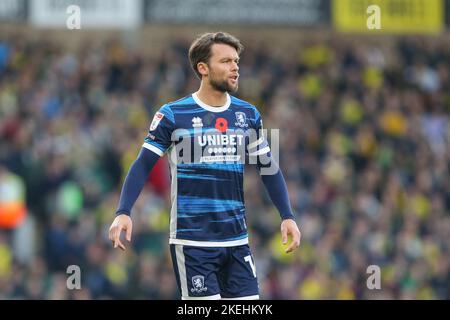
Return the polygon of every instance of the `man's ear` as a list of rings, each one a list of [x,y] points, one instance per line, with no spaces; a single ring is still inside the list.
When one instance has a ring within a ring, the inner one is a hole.
[[[197,65],[197,69],[199,73],[203,76],[208,76],[209,72],[209,70],[208,65],[204,62],[199,62]]]

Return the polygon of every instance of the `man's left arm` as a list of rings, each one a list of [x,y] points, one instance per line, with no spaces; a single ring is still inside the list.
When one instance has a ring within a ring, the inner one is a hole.
[[[271,200],[279,212],[282,219],[281,228],[282,241],[283,245],[286,245],[288,240],[288,236],[292,235],[292,241],[286,250],[286,254],[293,251],[300,245],[301,234],[296,224],[294,215],[292,211],[289,199],[287,187],[284,177],[281,170],[274,161],[273,159],[270,159],[271,165],[275,165],[278,167],[275,174],[268,174],[264,172],[258,164],[258,167],[263,183],[269,195]],[[270,152],[266,155],[270,158]]]
[[[288,253],[294,251],[300,244],[301,234],[296,224],[294,215],[292,211],[288,195],[288,192],[285,180],[276,160],[272,156],[271,150],[264,134],[263,123],[260,113],[255,109],[255,120],[252,124],[253,131],[249,131],[249,142],[247,146],[247,150],[250,163],[256,163],[266,189],[273,203],[279,212],[282,220],[281,227],[282,242],[285,246],[288,241],[288,236],[292,235],[292,240],[285,252]]]

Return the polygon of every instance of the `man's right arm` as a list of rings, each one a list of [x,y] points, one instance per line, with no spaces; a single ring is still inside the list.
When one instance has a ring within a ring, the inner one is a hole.
[[[158,160],[170,146],[172,143],[172,133],[175,127],[175,121],[173,113],[169,105],[164,105],[155,114],[149,128],[148,134],[144,141],[142,148],[137,158],[133,163],[126,177],[121,193],[115,219],[112,224],[109,231],[109,237],[115,248],[119,247],[125,251],[125,247],[119,238],[122,231],[126,231],[126,240],[131,241],[132,227],[132,222],[130,217],[132,208],[144,186],[149,174]]]
[[[133,163],[127,175],[122,189],[116,214],[117,215],[123,214],[130,215],[133,206],[144,186],[147,180],[149,174],[160,157],[159,155],[145,148],[142,148],[137,158]]]

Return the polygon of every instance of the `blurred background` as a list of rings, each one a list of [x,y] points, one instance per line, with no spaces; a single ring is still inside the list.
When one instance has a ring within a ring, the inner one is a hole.
[[[266,193],[255,168],[247,167],[245,185],[250,244],[254,254],[263,299],[450,299],[450,67],[449,0],[336,0],[219,0],[141,0],[70,0],[0,0],[0,299],[178,299],[178,294],[168,249],[169,195],[170,184],[166,158],[162,158],[152,173],[133,210],[134,227],[132,242],[126,251],[113,250],[107,234],[115,212],[124,177],[140,149],[154,113],[163,104],[196,91],[199,83],[190,68],[186,52],[193,38],[204,32],[224,30],[240,38],[246,47],[241,57],[239,97],[259,106],[266,128],[280,129],[280,162],[289,187],[290,199],[303,235],[300,249],[293,254],[284,255],[279,233],[280,219]],[[81,290],[67,290],[68,265],[79,265],[81,272]],[[368,29],[366,8],[376,3],[381,10],[381,29]],[[381,268],[381,290],[369,290],[366,283],[370,264]],[[81,8],[81,29],[68,30],[69,4]]]

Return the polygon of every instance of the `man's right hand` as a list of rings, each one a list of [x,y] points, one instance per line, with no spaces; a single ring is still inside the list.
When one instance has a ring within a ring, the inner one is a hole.
[[[118,247],[125,251],[125,247],[123,244],[120,239],[120,237],[122,230],[126,231],[126,239],[127,241],[131,241],[132,229],[132,222],[131,217],[125,214],[119,214],[114,220],[109,230],[109,238],[112,242],[115,249],[116,248]]]

